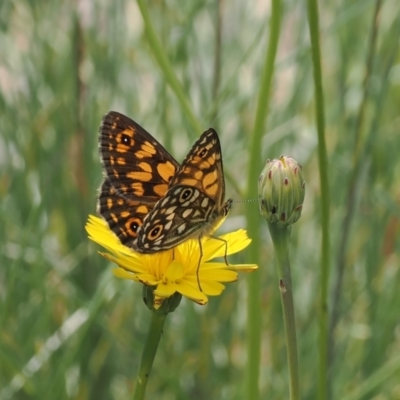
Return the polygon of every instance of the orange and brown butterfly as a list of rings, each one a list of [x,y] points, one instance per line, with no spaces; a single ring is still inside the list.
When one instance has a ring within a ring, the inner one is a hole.
[[[100,128],[99,147],[104,173],[104,180],[101,186],[98,203],[98,211],[123,244],[141,253],[154,253],[172,248],[190,238],[199,238],[212,232],[215,227],[229,212],[233,200],[224,201],[225,187],[221,150],[218,135],[212,128],[204,132],[196,142],[180,166],[177,162],[152,135],[128,117],[116,112],[109,112],[104,117]]]

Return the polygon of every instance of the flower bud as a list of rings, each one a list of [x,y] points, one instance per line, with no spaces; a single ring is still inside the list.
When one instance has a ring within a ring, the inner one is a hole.
[[[294,223],[300,218],[305,194],[305,183],[303,177],[301,166],[293,158],[282,156],[278,159],[268,160],[259,178],[258,189],[260,211],[262,215],[270,223],[276,223],[288,226]]]
[[[180,293],[176,292],[171,296],[167,298],[163,299],[156,299],[154,295],[155,286],[151,286],[143,285],[143,290],[142,294],[143,300],[146,305],[151,311],[155,311],[166,314],[173,311],[177,308],[180,303],[182,296]]]

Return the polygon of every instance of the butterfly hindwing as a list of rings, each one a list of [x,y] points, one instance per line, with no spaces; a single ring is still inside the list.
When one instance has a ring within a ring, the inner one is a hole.
[[[134,247],[137,239],[138,230],[142,224],[144,219],[155,204],[149,204],[147,205],[139,200],[135,200],[117,192],[115,188],[108,179],[105,179],[101,186],[98,201],[97,208],[99,213],[105,220],[108,224],[109,228],[117,235],[121,243],[129,247]]]

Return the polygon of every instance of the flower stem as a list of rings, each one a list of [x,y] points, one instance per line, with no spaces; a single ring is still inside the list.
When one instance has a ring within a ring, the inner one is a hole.
[[[152,311],[152,315],[150,324],[145,344],[142,355],[140,368],[138,374],[134,393],[133,400],[140,400],[144,399],[147,383],[151,370],[158,346],[161,336],[166,317],[165,312],[156,311]]]
[[[330,204],[328,158],[325,137],[325,123],[323,86],[319,28],[319,21],[318,0],[308,0],[308,15],[311,46],[315,92],[315,98],[316,120],[318,139],[318,153],[321,201],[320,207],[321,211],[321,228],[322,232],[320,274],[319,314],[318,318],[319,322],[319,349],[318,382],[318,393],[317,398],[320,400],[328,398],[328,322],[329,318],[328,313],[328,297],[330,262]]]
[[[297,347],[296,330],[293,297],[290,269],[289,254],[289,248],[288,248],[290,233],[290,227],[274,223],[269,223],[269,228],[274,246],[275,250],[279,276],[279,283],[283,312],[287,350],[287,355],[289,367],[290,379],[290,400],[299,400],[300,396],[299,391],[299,379],[298,360]]]

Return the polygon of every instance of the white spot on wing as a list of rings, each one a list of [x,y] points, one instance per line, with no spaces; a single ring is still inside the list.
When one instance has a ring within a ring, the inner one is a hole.
[[[170,214],[174,213],[175,209],[176,211],[177,206],[174,206],[170,207],[167,209],[165,211],[166,214]]]
[[[193,210],[194,209],[190,208],[186,210],[185,210],[182,215],[182,217],[186,219],[187,218],[189,217]]]
[[[196,209],[193,215],[193,218],[200,216],[201,214],[200,210],[197,209],[197,211]]]
[[[175,213],[172,213],[166,217],[167,220],[172,221],[175,217]]]
[[[167,230],[169,230],[171,226],[173,221],[171,220],[166,224],[165,224],[164,228]]]
[[[182,234],[182,232],[184,232],[186,228],[186,223],[184,223],[177,228],[177,232],[180,234]]]
[[[209,199],[208,198],[204,198],[202,202],[201,201],[201,206],[202,208],[206,208],[207,207],[209,203]]]

